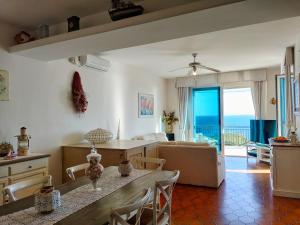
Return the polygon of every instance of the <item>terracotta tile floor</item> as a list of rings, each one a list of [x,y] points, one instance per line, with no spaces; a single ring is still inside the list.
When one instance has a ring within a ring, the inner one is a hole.
[[[261,164],[256,164],[254,159],[249,159],[248,164],[245,158],[233,157],[226,157],[226,180],[218,190],[210,188],[182,185],[177,185],[174,192],[172,211],[172,220],[174,225],[242,225],[246,224],[271,225],[293,225],[300,224],[300,200],[280,197],[272,197],[270,183],[268,166]]]

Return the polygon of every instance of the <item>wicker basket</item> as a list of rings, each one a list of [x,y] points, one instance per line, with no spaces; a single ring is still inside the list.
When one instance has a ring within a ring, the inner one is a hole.
[[[113,136],[112,132],[109,131],[104,129],[99,128],[94,130],[93,130],[87,133],[84,137],[87,140],[92,143],[97,144],[105,143],[110,141],[111,139],[112,141]]]

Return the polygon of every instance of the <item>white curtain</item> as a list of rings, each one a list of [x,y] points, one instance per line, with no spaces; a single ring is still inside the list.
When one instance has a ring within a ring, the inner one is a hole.
[[[179,127],[180,137],[182,141],[186,140],[187,127],[188,121],[188,113],[189,95],[189,88],[187,87],[181,87],[177,88],[178,92],[179,108]]]
[[[263,81],[254,81],[252,84],[251,89],[252,97],[254,106],[255,114],[255,118],[258,119],[262,119],[262,95],[263,85]]]
[[[293,107],[292,88],[292,69],[294,66],[294,56],[293,58],[294,53],[294,49],[293,47],[290,47],[286,48],[286,51],[284,63],[284,71],[286,79],[285,86],[286,84],[286,124],[287,132],[289,132],[285,135],[289,135],[289,133],[291,130],[291,128],[295,128],[295,120],[293,111]]]

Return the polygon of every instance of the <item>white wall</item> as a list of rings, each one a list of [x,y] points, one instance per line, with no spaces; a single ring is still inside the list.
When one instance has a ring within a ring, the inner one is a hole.
[[[271,102],[271,98],[276,97],[275,84],[275,79],[276,75],[280,74],[280,66],[276,67],[267,68],[267,80],[264,85],[263,99],[265,99],[264,103],[262,107],[263,108],[262,117],[265,119],[276,119],[276,105],[272,105]],[[167,84],[167,100],[168,98],[167,107],[168,111],[175,111],[175,112],[177,116],[179,115],[178,108],[178,103],[177,90],[175,87],[176,79],[168,79]],[[179,128],[177,123],[174,130],[175,131],[175,135],[176,139],[179,139],[179,132],[178,130]],[[190,131],[190,135],[192,135],[192,131]],[[191,111],[190,114],[192,113]]]
[[[55,182],[59,183],[61,179],[61,145],[75,143],[82,140],[82,135],[90,130],[99,127],[109,129],[116,134],[118,118],[121,120],[121,138],[126,139],[138,134],[159,131],[160,127],[160,116],[166,101],[166,81],[138,68],[121,64],[121,62],[112,62],[112,67],[108,73],[101,72],[74,67],[66,59],[45,63],[9,54],[3,49],[11,42],[16,30],[4,24],[0,24],[1,31],[0,48],[0,69],[8,70],[10,74],[10,100],[0,102],[0,141],[10,141],[15,144],[14,135],[19,134],[19,127],[26,126],[32,136],[31,147],[32,152],[51,153],[50,172],[54,177]],[[74,113],[70,99],[72,77],[75,70],[80,72],[84,88],[87,93],[89,103],[87,113],[80,115]],[[155,94],[155,117],[144,119],[138,118],[138,92]],[[8,37],[3,37],[2,33],[7,33]]]

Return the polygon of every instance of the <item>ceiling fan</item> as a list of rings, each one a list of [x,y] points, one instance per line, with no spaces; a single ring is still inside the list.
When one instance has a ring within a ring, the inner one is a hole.
[[[201,63],[196,61],[196,58],[198,54],[197,53],[193,53],[192,55],[194,59],[194,61],[188,64],[188,67],[184,67],[175,69],[168,72],[173,72],[179,70],[191,68],[192,70],[192,75],[196,76],[199,69],[204,69],[215,72],[221,72],[220,70],[213,68],[202,65]]]

